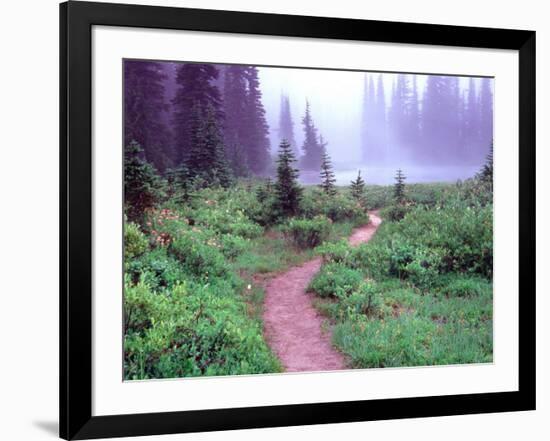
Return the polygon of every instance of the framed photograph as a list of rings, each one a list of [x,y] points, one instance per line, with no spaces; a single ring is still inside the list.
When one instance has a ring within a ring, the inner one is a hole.
[[[535,32],[527,31],[69,1],[60,5],[60,238],[60,437],[82,439],[528,410],[535,409]]]

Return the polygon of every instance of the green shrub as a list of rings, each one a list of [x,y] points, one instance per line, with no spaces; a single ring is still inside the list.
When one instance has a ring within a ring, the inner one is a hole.
[[[140,229],[138,225],[132,222],[125,222],[124,227],[124,255],[125,261],[141,255],[148,249],[148,241],[146,236]]]
[[[359,315],[372,316],[377,316],[380,311],[382,303],[381,295],[380,291],[374,282],[366,281],[359,285],[359,287],[349,295],[342,299],[342,307],[346,312],[347,316]]]
[[[403,204],[394,204],[385,208],[381,211],[381,215],[383,219],[393,222],[398,222],[402,220],[410,210],[410,208]]]
[[[229,234],[225,234],[220,237],[220,249],[223,255],[228,258],[232,259],[236,258],[244,252],[250,247],[250,240],[237,235]]]
[[[470,297],[486,295],[492,293],[492,287],[491,283],[481,278],[477,277],[452,276],[438,291],[440,293],[448,297]]]
[[[333,263],[324,265],[318,273],[314,276],[307,290],[314,292],[321,297],[327,297],[331,296],[342,297],[351,293],[358,288],[363,280],[362,274],[356,270],[350,269],[341,264]]]
[[[206,279],[210,277],[227,277],[229,268],[222,253],[214,246],[210,246],[202,242],[200,237],[198,237],[191,232],[186,234],[182,234],[172,242],[169,249],[171,254],[177,258],[186,272],[199,278]]]
[[[126,271],[133,283],[137,283],[141,278],[154,290],[159,290],[165,288],[170,288],[174,285],[190,277],[184,270],[177,259],[169,255],[165,247],[160,248],[156,248],[146,253],[138,258],[127,260],[125,264]]]
[[[471,208],[459,202],[434,209],[419,207],[412,208],[405,218],[398,222],[383,223],[372,241],[367,245],[368,251],[360,250],[364,255],[362,259],[366,273],[377,276],[387,275],[413,279],[423,286],[438,274],[459,273],[478,274],[485,277],[491,277],[493,261],[492,220],[492,206]],[[347,262],[352,268],[359,264],[353,261],[353,251]]]
[[[316,250],[318,254],[322,256],[324,263],[343,263],[348,257],[352,251],[352,250],[346,239],[343,239],[337,242],[328,242],[321,245]]]
[[[426,289],[431,288],[437,285],[439,276],[443,253],[436,249],[431,249],[423,247],[419,247],[415,249],[411,262],[407,263],[404,267],[399,270],[402,277],[406,278],[411,281],[414,285],[422,289]]]
[[[291,239],[296,246],[300,248],[313,248],[322,243],[329,236],[330,230],[330,220],[322,216],[318,216],[312,219],[292,219],[284,226],[283,230],[287,236]]]
[[[353,221],[355,225],[359,225],[368,223],[368,215],[365,208],[346,192],[338,192],[333,195],[328,194],[316,188],[304,193],[301,203],[301,212],[303,216],[309,219],[322,215],[327,217],[334,222],[340,222]]]
[[[271,373],[280,371],[280,366],[263,339],[261,325],[247,316],[247,306],[227,285],[183,283],[176,286],[169,292],[155,293],[143,280],[134,286],[126,277],[125,288],[125,317],[124,366],[125,378],[131,380],[138,379],[184,377],[204,375],[234,375],[256,373]]]

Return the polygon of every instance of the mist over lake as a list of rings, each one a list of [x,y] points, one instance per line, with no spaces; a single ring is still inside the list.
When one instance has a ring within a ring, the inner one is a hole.
[[[404,167],[402,169],[407,178],[407,182],[412,183],[423,183],[444,182],[453,183],[459,180],[464,180],[473,177],[479,171],[479,167],[473,166],[432,166],[424,167],[415,165]],[[370,167],[362,165],[355,168],[335,168],[336,185],[341,186],[348,186],[352,180],[356,177],[359,169],[367,184],[380,185],[385,185],[394,184],[396,169],[393,167],[374,166]],[[300,174],[299,181],[305,185],[319,184],[321,180],[319,173],[309,171],[305,171]]]

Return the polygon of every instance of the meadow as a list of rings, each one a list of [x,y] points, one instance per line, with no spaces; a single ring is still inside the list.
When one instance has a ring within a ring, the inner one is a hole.
[[[294,206],[280,204],[281,183],[262,179],[237,179],[229,185],[207,185],[197,179],[190,183],[176,172],[160,177],[147,164],[136,159],[126,163],[126,192],[124,304],[124,376],[126,380],[222,375],[236,375],[284,372],[284,368],[265,338],[262,317],[265,282],[275,275],[321,255],[322,266],[309,285],[317,309],[324,315],[334,348],[343,354],[348,368],[389,367],[491,362],[492,356],[492,188],[483,175],[458,183],[408,184],[403,180],[391,186],[366,186],[362,180],[346,187],[299,186]],[[370,210],[378,210],[383,222],[371,242],[352,248],[346,240],[355,228],[368,223]]]

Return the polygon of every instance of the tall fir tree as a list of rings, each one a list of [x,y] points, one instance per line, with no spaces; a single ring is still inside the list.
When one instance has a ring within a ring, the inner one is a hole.
[[[199,110],[203,113],[200,117],[204,117],[204,113],[210,107],[215,110],[215,116],[220,124],[223,119],[223,112],[221,106],[221,98],[219,90],[215,84],[218,78],[218,70],[215,65],[194,63],[186,63],[178,66],[176,76],[177,91],[172,101],[173,109],[173,123],[175,134],[175,149],[176,166],[186,161],[192,147],[191,140],[192,135],[190,131],[191,126],[190,121],[192,117],[193,108],[197,103]]]
[[[133,141],[139,144],[143,150],[144,157],[159,170],[163,171],[172,165],[174,160],[174,155],[170,130],[165,120],[168,112],[168,105],[166,101],[164,84],[166,77],[161,63],[135,60],[124,60],[124,141],[127,146]]]
[[[362,156],[364,161],[369,163],[378,161],[380,154],[379,149],[379,145],[376,138],[376,134],[379,129],[377,126],[376,115],[376,103],[374,83],[372,74],[366,73],[364,79],[363,103],[361,127],[362,131]]]
[[[321,164],[322,158],[322,149],[318,141],[317,128],[316,128],[311,115],[311,111],[309,101],[306,100],[306,108],[304,116],[302,119],[302,123],[304,132],[304,141],[302,147],[303,155],[300,161],[302,168],[306,170],[318,170]]]
[[[418,156],[426,162],[431,162],[438,163],[447,158],[447,145],[452,132],[450,129],[450,118],[456,118],[456,115],[450,115],[447,108],[448,99],[450,95],[450,90],[448,77],[437,75],[429,75],[427,81],[423,99],[422,126],[422,143],[423,149]]]
[[[189,199],[192,185],[190,172],[186,165],[182,163],[179,167],[168,169],[165,174],[168,186],[168,195],[169,199],[174,200],[180,203],[186,203]]]
[[[203,143],[208,161],[208,167],[205,173],[210,181],[223,187],[226,188],[232,183],[232,176],[227,159],[221,132],[215,110],[211,105],[207,109],[203,132]]]
[[[281,95],[280,109],[279,120],[279,125],[278,130],[279,140],[286,139],[291,146],[297,158],[299,155],[299,151],[298,146],[295,139],[294,128],[294,123],[292,117],[290,105],[289,97],[285,95]]]
[[[336,195],[336,185],[335,187],[336,180],[333,168],[330,157],[326,148],[323,148],[323,154],[322,158],[320,175],[321,179],[321,184],[319,185],[323,192],[331,196]],[[323,142],[321,137],[321,143]]]
[[[190,176],[194,178],[199,177],[206,183],[210,185],[220,185],[226,188],[231,182],[231,175],[225,154],[225,151],[215,110],[212,106],[208,106],[205,113],[203,112],[199,103],[195,103],[190,122],[190,137],[191,147],[185,164],[189,172]]]
[[[379,164],[385,162],[388,158],[388,132],[386,112],[386,100],[384,88],[384,83],[382,79],[382,74],[379,74],[376,86],[375,102],[370,104],[375,108],[372,111],[370,124],[372,128],[370,137],[372,146],[371,150],[374,150],[371,158],[372,162]]]
[[[413,153],[420,143],[420,106],[418,94],[418,84],[417,75],[413,75],[409,107],[407,118],[408,118],[408,129],[407,138],[409,150]]]
[[[394,200],[399,204],[403,204],[405,201],[405,183],[406,177],[403,173],[401,169],[398,169],[395,177],[394,192]]]
[[[469,159],[475,159],[479,145],[479,129],[478,106],[475,83],[474,78],[470,77],[468,84],[468,88],[464,106],[465,107],[464,111],[463,126],[464,133],[463,137],[466,154]]]
[[[258,72],[258,68],[254,66],[248,66],[246,70],[246,77],[248,82],[247,101],[247,111],[245,125],[247,136],[243,143],[247,153],[248,165],[251,171],[255,174],[259,175],[264,174],[270,165],[271,158],[270,154],[269,129],[265,115],[265,109],[263,105]]]
[[[280,144],[277,162],[277,180],[275,184],[276,205],[281,214],[287,217],[296,215],[299,211],[302,189],[298,183],[299,171],[295,167],[296,159],[291,146],[285,139]]]
[[[264,174],[268,168],[271,160],[269,138],[269,127],[266,120],[257,68],[253,66],[232,65],[226,68],[224,74],[224,107],[225,111],[224,140],[227,150],[227,155],[234,173],[238,176],[246,176],[251,172],[257,175]]]
[[[245,127],[247,116],[247,91],[248,85],[246,75],[246,66],[236,65],[230,65],[224,70],[223,102],[225,118],[224,125],[224,140],[227,150],[227,154],[232,169],[235,175],[239,177],[247,176],[250,172],[248,164],[248,159],[245,144],[247,133],[245,133]]]

